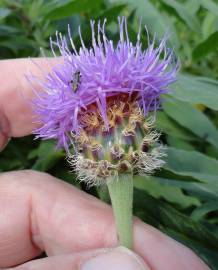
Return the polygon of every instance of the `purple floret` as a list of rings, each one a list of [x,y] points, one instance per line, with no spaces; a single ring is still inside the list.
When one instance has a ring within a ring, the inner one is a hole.
[[[107,106],[106,99],[111,96],[119,95],[121,92],[130,95],[134,93],[145,114],[150,110],[154,110],[158,107],[161,94],[168,92],[168,86],[176,80],[178,65],[173,52],[166,47],[166,36],[161,40],[157,46],[155,46],[155,38],[150,42],[146,29],[145,33],[148,39],[148,47],[143,51],[140,38],[141,36],[141,26],[138,33],[136,45],[130,41],[128,36],[126,18],[119,19],[120,38],[116,46],[112,40],[108,40],[105,34],[105,20],[103,24],[98,23],[96,35],[94,28],[95,21],[91,21],[92,39],[92,44],[91,48],[86,48],[83,41],[79,27],[79,33],[81,41],[81,48],[77,51],[71,37],[70,28],[69,31],[69,40],[72,48],[68,47],[66,38],[58,33],[56,42],[51,40],[51,48],[56,58],[53,45],[57,46],[62,56],[62,63],[54,67],[52,71],[48,74],[43,85],[42,91],[38,93],[34,101],[34,109],[38,120],[41,124],[41,128],[37,129],[34,133],[39,137],[44,139],[55,138],[58,142],[57,147],[63,147],[67,150],[70,143],[70,132],[78,133],[80,129],[80,124],[78,119],[78,115],[81,110],[86,110],[89,105],[95,103],[98,107],[107,128]]]

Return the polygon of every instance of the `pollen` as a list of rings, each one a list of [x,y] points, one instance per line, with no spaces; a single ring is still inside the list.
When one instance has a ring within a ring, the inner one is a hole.
[[[89,131],[93,131],[91,130],[95,129],[99,128],[102,123],[101,116],[100,118],[99,111],[95,109],[95,111],[93,112],[86,112],[81,114],[80,119],[81,126],[85,129]]]

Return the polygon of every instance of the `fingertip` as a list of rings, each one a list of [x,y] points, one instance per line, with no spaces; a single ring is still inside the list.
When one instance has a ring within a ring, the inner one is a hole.
[[[184,246],[184,245],[153,227],[139,220],[136,220],[135,225],[134,233],[135,239],[135,249],[138,254],[146,260],[152,269],[171,270],[178,269],[176,270],[192,269],[205,270],[209,270],[208,266],[196,254],[188,247]]]
[[[101,253],[96,256],[91,258],[84,263],[81,267],[81,270],[95,270],[99,269],[110,270],[110,269],[117,270],[148,270],[150,269],[140,257],[132,251],[124,247],[120,247],[112,249],[106,251],[105,253]]]
[[[36,58],[32,59],[25,58],[21,59],[1,60],[0,63],[0,79],[1,83],[0,88],[0,109],[4,111],[4,113],[8,120],[10,124],[10,137],[19,137],[31,134],[33,130],[39,126],[39,124],[34,123],[33,111],[31,106],[31,102],[34,96],[33,86],[37,92],[42,88],[40,84],[36,84],[37,81],[44,81],[47,74],[60,60],[55,58]],[[34,86],[27,80],[26,76],[31,74],[38,80],[35,80]],[[6,139],[1,136],[0,141],[0,147],[5,143]]]

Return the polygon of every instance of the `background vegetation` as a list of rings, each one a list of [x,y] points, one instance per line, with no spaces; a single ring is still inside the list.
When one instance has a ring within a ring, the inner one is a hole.
[[[53,1],[33,0],[0,0],[0,59],[34,56],[38,56],[40,46],[49,54],[49,35],[54,36],[56,30],[66,33],[67,24],[70,23],[75,40],[78,40],[77,27],[81,23],[86,43],[90,43],[89,19],[108,19],[108,33],[111,38],[117,40],[117,16],[124,15],[128,17],[130,37],[135,40],[139,18],[146,24],[151,34],[157,33],[160,38],[166,31],[170,32],[170,41],[181,61],[181,71],[178,81],[173,85],[174,91],[167,96],[163,106],[163,110],[158,113],[157,122],[158,128],[163,132],[162,141],[168,145],[168,161],[163,170],[150,177],[136,177],[135,182],[135,195],[134,210],[136,215],[181,242],[190,247],[213,269],[218,269],[218,259],[217,255],[218,245],[218,126],[218,56],[217,52],[218,44],[218,0],[123,0],[95,0]],[[69,168],[64,157],[64,153],[60,151],[54,152],[54,141],[34,141],[32,135],[25,138],[13,139],[0,155],[0,172],[4,171],[26,169],[30,168],[41,171],[46,171],[66,181],[76,184],[79,188],[86,189],[86,187],[76,182],[73,174],[69,173]],[[106,191],[91,189],[87,191],[106,200],[108,200]]]

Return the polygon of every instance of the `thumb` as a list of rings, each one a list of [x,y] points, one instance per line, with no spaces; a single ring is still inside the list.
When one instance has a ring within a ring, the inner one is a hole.
[[[119,248],[111,249],[110,251],[103,253],[88,260],[82,265],[80,269],[83,270],[95,270],[99,269],[110,270],[124,270],[122,269],[129,270],[149,270],[149,269],[145,264],[141,258],[133,252],[123,247],[117,247]]]
[[[102,249],[93,251],[78,253],[70,255],[64,255],[54,256],[39,260],[32,261],[19,266],[12,269],[17,270],[61,270],[97,270],[101,269],[108,270],[148,270],[150,269],[138,255],[124,247],[120,247],[112,249]]]

